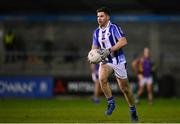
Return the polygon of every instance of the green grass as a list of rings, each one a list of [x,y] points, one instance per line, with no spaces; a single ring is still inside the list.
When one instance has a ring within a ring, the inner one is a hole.
[[[117,104],[116,109],[112,115],[107,117],[103,114],[106,108],[106,103],[105,99],[101,100],[101,103],[97,105],[92,103],[89,98],[81,98],[65,99],[61,98],[57,99],[0,99],[0,123],[7,122],[17,122],[17,123],[21,122],[25,123],[26,122],[32,122],[30,123],[40,122],[47,123],[45,122],[54,123],[68,122],[70,123],[74,122],[79,123],[89,123],[87,122],[96,123],[103,123],[108,122],[106,123],[121,122],[130,122],[129,113],[129,109],[124,99],[122,98],[116,98],[116,102]],[[141,100],[141,104],[137,105],[138,115],[139,113],[139,122],[161,122],[180,123],[180,99],[155,99],[154,105],[150,106],[146,100]]]

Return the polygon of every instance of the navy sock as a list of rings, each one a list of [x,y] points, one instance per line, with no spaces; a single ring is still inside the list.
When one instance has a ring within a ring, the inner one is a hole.
[[[108,98],[107,100],[109,104],[114,103],[114,98],[112,97]]]
[[[130,112],[132,113],[136,113],[136,109],[135,106],[131,106],[133,107],[130,107]]]

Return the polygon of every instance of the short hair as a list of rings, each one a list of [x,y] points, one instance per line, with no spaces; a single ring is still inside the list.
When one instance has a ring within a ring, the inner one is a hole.
[[[100,12],[104,12],[106,14],[110,16],[111,12],[110,14],[110,9],[107,7],[101,7],[97,9],[96,13]]]

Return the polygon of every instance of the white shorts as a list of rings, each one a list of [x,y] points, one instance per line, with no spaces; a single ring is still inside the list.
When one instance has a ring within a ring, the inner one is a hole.
[[[146,84],[152,84],[153,82],[153,78],[151,77],[142,77],[142,79],[140,81],[140,85],[143,86]]]
[[[127,63],[121,63],[117,64],[107,63],[107,65],[111,67],[114,71],[114,75],[119,78],[122,79],[126,79],[127,77],[127,71],[125,65]]]

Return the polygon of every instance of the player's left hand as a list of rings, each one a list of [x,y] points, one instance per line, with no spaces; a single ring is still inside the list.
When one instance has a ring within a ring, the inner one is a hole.
[[[102,49],[102,54],[101,52],[102,56],[102,59],[108,58],[106,57],[111,53],[111,49],[110,48],[108,49]]]

